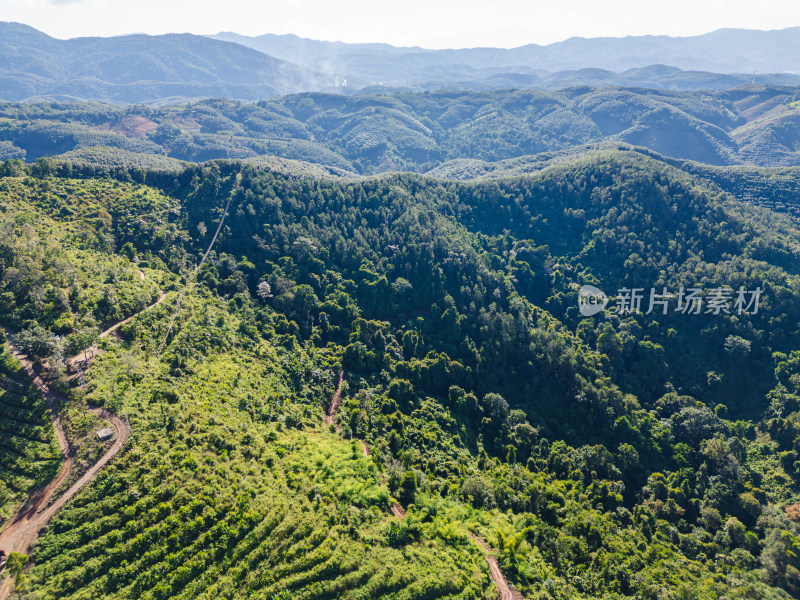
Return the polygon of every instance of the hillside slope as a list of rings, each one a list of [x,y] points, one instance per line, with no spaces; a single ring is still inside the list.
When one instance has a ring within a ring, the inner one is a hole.
[[[168,298],[102,341],[103,353],[86,372],[86,387],[60,380],[76,409],[89,400],[129,416],[133,432],[126,447],[54,521],[35,547],[22,598],[457,598],[494,598],[497,571],[526,598],[788,598],[798,595],[800,453],[800,231],[794,219],[742,201],[703,172],[693,174],[636,150],[606,150],[561,160],[532,176],[460,183],[406,173],[364,178],[320,177],[236,161],[219,161],[172,170],[108,171],[105,167],[4,163],[0,172],[0,290],[4,319],[43,344],[32,346],[58,383],[58,347],[83,341],[87,329],[135,313],[163,288]],[[733,292],[727,309],[686,314],[675,295],[654,311],[579,313],[578,289],[588,283],[618,297],[621,289],[699,289],[704,308],[719,288]],[[761,290],[760,304],[736,308],[736,290]],[[135,269],[147,271],[147,290],[136,285]],[[324,424],[333,397],[338,402],[333,425]],[[195,269],[217,231],[221,232],[202,267]],[[497,559],[487,562],[478,538],[485,540]]]

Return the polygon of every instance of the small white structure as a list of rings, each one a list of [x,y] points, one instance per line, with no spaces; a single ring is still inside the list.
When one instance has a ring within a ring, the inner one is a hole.
[[[107,440],[111,438],[113,434],[113,430],[110,428],[106,428],[99,430],[97,433],[98,438],[103,441]]]

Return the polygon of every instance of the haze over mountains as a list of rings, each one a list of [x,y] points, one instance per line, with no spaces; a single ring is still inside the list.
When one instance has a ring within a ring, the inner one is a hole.
[[[516,79],[523,85],[537,82],[547,89],[573,84],[619,84],[652,85],[685,89],[689,86],[720,88],[741,84],[745,73],[748,83],[754,74],[798,72],[800,61],[800,26],[776,31],[725,29],[694,37],[642,36],[587,38],[576,37],[544,46],[532,44],[510,49],[492,48],[473,48],[453,50],[429,50],[417,47],[396,47],[385,44],[351,44],[310,40],[291,35],[266,35],[251,37],[225,32],[211,37],[241,44],[320,72],[335,72],[355,80],[414,86],[439,81],[453,82],[471,77],[490,86],[493,79]],[[714,77],[709,74],[740,74],[732,78]],[[678,75],[682,71],[711,72]],[[639,71],[655,64],[662,68]],[[663,69],[664,64],[674,69]]]
[[[800,73],[763,74],[765,70],[785,71],[800,62],[800,27],[776,31],[721,30],[702,36],[679,38],[660,36],[584,39],[576,38],[547,46],[530,45],[512,49],[482,48],[443,50],[315,41],[288,35],[249,38],[230,33],[207,37],[189,34],[147,35],[59,40],[25,25],[0,22],[0,101],[97,101],[128,104],[159,104],[161,108],[66,105],[0,106],[0,159],[19,157],[29,160],[100,146],[191,161],[272,156],[302,160],[357,174],[402,170],[424,172],[454,160],[496,161],[608,142],[646,147],[666,156],[717,165],[800,166],[800,91]],[[761,63],[760,73],[735,74],[735,69],[748,70]],[[225,99],[186,106],[186,100]],[[716,68],[718,72],[682,69]]]
[[[249,101],[306,91],[346,93],[392,89],[420,90],[451,89],[487,90],[512,88],[558,90],[573,86],[630,86],[682,90],[722,90],[753,82],[774,85],[800,85],[800,75],[792,73],[800,62],[800,27],[774,31],[722,30],[696,37],[643,36],[620,38],[574,38],[544,47],[533,44],[512,49],[478,48],[455,50],[432,50],[394,47],[384,44],[350,44],[309,40],[290,35],[249,37],[227,32],[207,37],[189,34],[137,35],[59,40],[20,23],[0,23],[0,99],[10,101],[37,99],[98,100],[128,103],[162,103],[169,100],[223,97]]]

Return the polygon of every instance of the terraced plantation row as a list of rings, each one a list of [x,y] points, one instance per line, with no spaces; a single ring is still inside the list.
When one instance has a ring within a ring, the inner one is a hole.
[[[164,362],[142,353],[131,354],[127,343],[114,340],[88,371],[87,400],[114,399],[121,411],[130,415],[134,433],[124,449],[74,501],[58,514],[33,550],[35,564],[29,576],[38,598],[137,598],[154,599],[272,598],[288,592],[294,598],[481,598],[492,585],[481,553],[465,536],[452,547],[435,537],[398,543],[390,533],[399,526],[389,510],[393,501],[372,458],[365,457],[356,441],[345,441],[322,425],[322,398],[330,397],[337,369],[325,352],[288,351],[265,343],[249,352],[233,344],[226,352],[179,361],[185,377],[166,383]],[[192,297],[179,318],[178,346],[195,335],[201,323],[216,322],[220,341],[229,339],[242,325],[226,311],[224,304]],[[154,337],[173,307],[167,301],[124,328],[123,337],[129,340]],[[284,369],[288,363],[301,370],[298,380],[315,381],[309,372],[329,369],[329,376],[293,395]]]
[[[34,488],[49,481],[58,472],[62,458],[57,446],[45,404],[40,395],[30,389],[26,383],[27,377],[4,347],[0,347],[0,524],[8,519],[15,506]]]
[[[481,597],[488,582],[481,554],[468,546],[448,548],[438,541],[402,548],[390,547],[386,533],[390,522],[388,490],[382,486],[375,466],[351,445],[326,432],[274,431],[264,434],[271,447],[261,461],[251,460],[245,473],[238,473],[227,461],[210,456],[198,461],[193,451],[184,456],[170,453],[153,475],[144,475],[159,461],[158,440],[144,439],[97,479],[98,483],[58,517],[38,549],[34,577],[49,593],[41,597],[86,598],[104,597],[160,599],[269,598],[286,591],[294,598],[456,598]],[[361,595],[348,595],[358,587]]]

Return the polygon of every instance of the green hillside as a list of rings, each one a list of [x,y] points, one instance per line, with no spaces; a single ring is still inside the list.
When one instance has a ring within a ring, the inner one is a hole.
[[[130,168],[43,160],[29,166],[11,161],[0,166],[0,291],[2,323],[42,342],[37,359],[76,410],[88,401],[128,416],[133,432],[121,453],[56,517],[31,551],[32,561],[17,598],[394,598],[494,598],[498,594],[477,535],[491,546],[507,581],[526,598],[791,598],[800,594],[800,510],[800,228],[792,215],[771,210],[760,200],[787,194],[792,172],[745,183],[721,169],[693,167],[625,147],[543,160],[531,175],[462,181],[405,173],[343,178],[291,162],[215,161],[174,170],[161,163]],[[622,288],[701,288],[706,303],[715,288],[762,290],[758,310],[681,314],[672,297],[665,312],[580,315],[577,289],[587,283],[615,296]],[[85,336],[134,314],[135,318],[99,343],[103,352],[86,371],[85,384],[58,371],[58,352],[85,347]],[[413,122],[389,105],[383,116],[415,143],[450,117]],[[342,369],[341,404],[333,426],[323,424]],[[359,144],[378,131],[355,126],[348,139]],[[200,266],[224,214],[219,238]],[[164,290],[166,300],[145,311]]]

